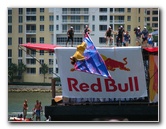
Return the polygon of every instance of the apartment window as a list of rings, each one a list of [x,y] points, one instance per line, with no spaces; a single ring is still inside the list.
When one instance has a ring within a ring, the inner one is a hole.
[[[40,16],[40,21],[44,21],[44,16]]]
[[[23,21],[23,16],[19,16],[19,23],[22,23]]]
[[[84,16],[84,22],[88,22],[89,18],[88,16]],[[77,20],[79,20],[78,18]]]
[[[44,50],[40,50],[40,55],[44,55]]]
[[[8,44],[9,46],[12,45],[12,37],[8,37]]]
[[[56,30],[59,30],[59,25],[56,25]]]
[[[8,61],[8,66],[12,63],[12,59],[9,58]]]
[[[12,15],[12,10],[8,10],[8,15]]]
[[[19,31],[17,32],[22,33],[23,33],[23,26],[21,25],[18,26],[19,28],[18,27]]]
[[[48,53],[50,54],[48,55],[53,56],[53,53],[51,52]]]
[[[101,44],[105,44],[106,43],[106,39],[103,37],[99,37],[99,43]]]
[[[113,8],[110,8],[110,12],[113,12]]]
[[[56,72],[57,74],[59,70],[57,69],[59,68],[56,68]]]
[[[26,42],[36,43],[36,38],[34,37],[28,37],[27,39],[26,37]]]
[[[92,25],[92,31],[95,31],[95,25]]]
[[[140,11],[141,11],[139,7],[138,12],[140,15]]]
[[[40,8],[40,12],[44,12],[44,8]]]
[[[150,11],[147,11],[147,15],[150,15]]]
[[[27,74],[36,74],[36,68],[27,68]]]
[[[49,74],[53,74],[53,68],[49,68],[48,71]]]
[[[34,59],[26,59],[26,64],[33,65],[37,64],[36,63],[36,60]]]
[[[158,27],[158,23],[152,23],[152,27]]]
[[[12,25],[8,25],[8,33],[12,33]]]
[[[150,21],[150,17],[148,17],[147,16],[146,21]]]
[[[147,26],[150,26],[150,23],[147,23]]]
[[[107,29],[107,25],[100,25],[99,28],[100,31],[106,31]]]
[[[107,21],[107,16],[105,15],[106,16],[101,15],[103,16],[99,16],[99,20],[102,21]]]
[[[56,20],[59,20],[59,15],[56,15]]]
[[[12,16],[8,16],[8,23],[12,23]]]
[[[18,64],[22,63],[22,59],[18,59]]]
[[[49,16],[49,21],[54,21],[54,16],[52,15]]]
[[[127,21],[131,21],[131,16],[127,16]]]
[[[36,21],[36,16],[26,16],[26,20],[27,22],[31,22]]]
[[[23,38],[22,37],[18,37],[18,44],[22,44],[23,42]]]
[[[131,12],[131,8],[127,8],[127,12]]]
[[[107,8],[101,8],[100,7],[99,12],[107,12]]]
[[[39,60],[40,64],[44,64],[44,59],[41,59]]]
[[[140,17],[138,17],[138,22],[140,22]]]
[[[31,38],[31,43],[36,43],[36,38]]]
[[[8,49],[8,57],[12,57],[12,49]]]
[[[35,56],[36,56],[36,50],[31,50],[31,51],[30,55]]]
[[[49,25],[49,31],[52,31],[50,32],[54,31],[54,25]]]
[[[40,25],[40,31],[44,31],[44,25]]]
[[[18,51],[18,57],[22,57],[22,50],[20,48]]]
[[[158,11],[153,11],[152,14],[154,15],[158,15]]]
[[[92,21],[95,21],[95,15],[92,16]]]
[[[127,25],[127,31],[131,31],[131,25]]]
[[[44,37],[40,37],[40,43],[44,43]]]
[[[88,14],[89,10],[88,8],[84,8],[84,13],[87,14]]]
[[[158,17],[152,17],[152,21],[158,21]]]
[[[23,14],[23,8],[19,8],[19,14]]]
[[[53,59],[49,59],[49,65],[53,65]]]
[[[67,25],[62,25],[62,32],[67,32]]]

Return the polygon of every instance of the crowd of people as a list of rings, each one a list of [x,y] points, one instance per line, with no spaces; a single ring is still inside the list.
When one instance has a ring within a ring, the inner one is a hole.
[[[37,100],[36,99],[36,103],[33,109],[31,110],[33,111],[32,116],[32,120],[36,114],[36,121],[40,121],[41,119],[41,112],[43,112],[42,104],[41,101]],[[28,108],[28,104],[27,100],[28,99],[24,100],[23,107],[23,118],[26,119],[27,115]]]
[[[124,27],[122,25],[120,26],[119,26],[117,30],[114,31],[111,26],[109,26],[105,33],[106,45],[106,46],[110,46],[113,45],[113,34],[115,34],[116,38],[116,42],[115,40],[116,46],[120,47],[123,46],[129,46],[131,41],[131,37],[128,31],[125,31]],[[138,27],[134,28],[135,38],[135,46],[150,47],[154,46],[153,45],[153,36],[148,31],[146,27],[141,31],[141,29],[139,25]],[[71,47],[73,47],[74,31],[73,27],[71,26],[69,30],[67,31],[67,35],[66,48],[68,43],[71,39]],[[89,25],[85,25],[84,32],[83,31],[84,38],[86,34],[90,34],[91,30],[88,26]]]

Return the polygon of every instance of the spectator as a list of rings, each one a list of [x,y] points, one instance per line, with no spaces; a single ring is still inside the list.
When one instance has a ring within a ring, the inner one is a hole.
[[[105,35],[106,41],[106,45],[109,44],[110,43],[111,46],[112,44],[112,39],[113,41],[112,34],[112,30],[110,25],[109,27],[106,31]],[[108,42],[109,42],[109,43],[108,43]]]
[[[148,47],[152,47],[153,45],[153,38],[152,34],[149,34],[147,40],[147,45]]]
[[[70,39],[72,41],[71,46],[72,48],[73,46],[73,44],[74,32],[72,25],[68,31],[67,30],[67,35],[68,37],[66,43],[66,48],[69,41]]]
[[[129,43],[130,45],[130,36],[127,30],[125,34],[124,33],[124,38],[123,43],[124,41],[124,46],[128,46]]]
[[[118,41],[117,46],[122,46],[123,38],[123,36],[125,31],[123,27],[124,26],[120,26],[118,30],[118,38],[117,36],[118,40],[117,38]]]
[[[84,36],[85,38],[86,34],[90,34],[91,31],[89,27],[87,26],[89,25],[86,25],[84,31]]]
[[[145,26],[142,32],[142,46],[147,46],[147,40],[149,32],[148,31]]]
[[[140,46],[141,44],[141,37],[142,33],[140,29],[141,28],[137,28],[136,35],[136,46]]]

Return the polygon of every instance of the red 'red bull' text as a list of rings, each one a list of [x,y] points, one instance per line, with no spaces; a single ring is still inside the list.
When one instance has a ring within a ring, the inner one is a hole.
[[[133,91],[139,91],[138,78],[136,77],[128,77],[128,82],[123,84],[119,83],[116,84],[114,79],[104,79],[105,87],[106,92],[114,92],[118,91],[118,90],[122,92]],[[68,85],[69,91],[83,92],[87,92],[91,90],[91,91],[96,92],[102,92],[103,89],[102,88],[101,82],[100,78],[97,78],[97,82],[95,83],[90,84],[84,83],[79,83],[77,79],[73,78],[67,78]]]

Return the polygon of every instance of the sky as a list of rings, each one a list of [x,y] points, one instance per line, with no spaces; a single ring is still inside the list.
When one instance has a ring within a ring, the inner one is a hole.
[[[1,45],[1,53],[0,55],[1,63],[0,71],[2,72],[0,81],[1,80],[2,81],[1,86],[0,102],[1,102],[0,108],[1,113],[0,115],[1,127],[7,128],[7,129],[11,127],[14,129],[18,129],[18,127],[22,127],[25,129],[33,128],[37,128],[40,127],[41,129],[50,128],[65,127],[74,129],[75,128],[85,127],[106,128],[118,128],[129,129],[134,127],[135,128],[148,128],[150,127],[152,129],[157,127],[158,128],[163,128],[165,125],[164,121],[165,111],[163,110],[165,106],[164,100],[165,96],[163,93],[165,87],[164,86],[165,82],[163,80],[163,75],[165,71],[164,72],[165,61],[163,55],[165,55],[164,52],[165,45],[163,41],[160,46],[159,60],[160,60],[159,64],[160,72],[159,76],[160,84],[160,112],[161,114],[160,119],[160,123],[152,124],[154,123],[143,123],[139,124],[135,123],[127,123],[107,124],[109,123],[104,124],[104,123],[100,124],[94,123],[96,124],[82,124],[76,123],[64,123],[66,124],[60,123],[53,123],[49,124],[45,123],[44,124],[40,123],[36,124],[12,124],[8,123],[8,99],[7,88],[8,84],[7,75],[8,70],[7,67],[7,48],[8,50],[7,38],[8,34],[7,33],[7,8],[10,7],[21,8],[32,7],[36,8],[37,7],[45,8],[58,7],[91,7],[109,7],[116,8],[114,7],[131,8],[142,8],[159,8],[160,10],[160,18],[159,24],[160,22],[159,28],[160,40],[159,45],[162,40],[162,31],[165,30],[165,19],[164,15],[166,10],[165,6],[164,8],[163,0],[158,0],[154,1],[150,0],[118,0],[120,1],[106,0],[97,1],[91,0],[84,0],[80,1],[72,0],[48,0],[44,1],[34,0],[29,0],[25,1],[21,0],[1,0],[0,9],[0,17],[1,21],[0,26],[1,31],[0,32],[1,37],[0,41]]]

